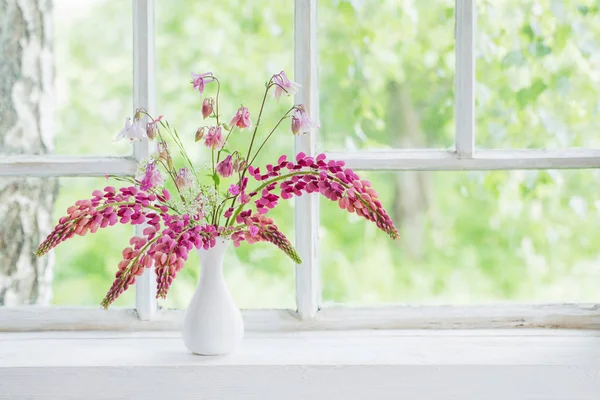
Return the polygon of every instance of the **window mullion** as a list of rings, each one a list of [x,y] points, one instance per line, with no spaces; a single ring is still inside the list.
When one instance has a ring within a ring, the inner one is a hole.
[[[133,12],[133,63],[134,67],[133,76],[134,108],[145,108],[151,115],[155,110],[155,65],[154,42],[154,16],[155,4],[154,0],[132,0]],[[143,275],[137,279],[136,288],[136,308],[140,319],[145,320],[151,319],[157,309],[156,296],[156,277],[153,269],[146,269]],[[134,144],[134,157],[138,161],[146,157],[152,151],[150,142],[145,140]],[[141,236],[145,225],[136,225],[135,234]]]
[[[474,111],[475,105],[475,47],[476,13],[475,0],[456,0],[455,17],[455,55],[456,59],[455,84],[455,134],[456,150],[460,158],[472,158],[474,153],[475,133]]]
[[[295,199],[295,241],[297,249],[303,260],[302,264],[296,266],[296,295],[298,314],[304,319],[314,318],[318,309],[320,294],[319,274],[317,254],[319,217],[318,216],[318,197],[314,194],[310,194]],[[319,117],[318,76],[317,19],[317,0],[295,0],[294,25],[294,80],[303,86],[295,96],[295,104],[304,104],[313,120],[317,121]],[[295,138],[295,153],[302,152],[308,155],[314,155],[316,151],[316,129],[311,129],[310,133]]]

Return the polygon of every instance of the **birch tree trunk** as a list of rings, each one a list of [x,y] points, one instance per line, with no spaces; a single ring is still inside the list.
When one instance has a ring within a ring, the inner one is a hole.
[[[397,173],[394,184],[395,188],[394,219],[398,222],[404,248],[407,254],[414,259],[422,259],[425,251],[426,218],[430,188],[430,177],[427,172],[413,171],[414,172]],[[390,82],[388,86],[389,99],[388,124],[394,148],[418,148],[424,146],[424,136],[421,128],[419,116],[413,104],[408,91],[404,86],[396,82]]]
[[[0,0],[0,156],[24,154],[45,154],[52,151],[53,82],[52,25],[52,5],[50,0]],[[57,179],[2,177],[0,181],[0,305],[11,306],[23,304],[49,304],[52,293],[51,288],[53,255],[38,258],[32,253],[52,228],[52,211],[57,191]]]

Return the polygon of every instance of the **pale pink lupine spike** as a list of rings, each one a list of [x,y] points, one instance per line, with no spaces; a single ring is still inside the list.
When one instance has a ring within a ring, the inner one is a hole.
[[[83,236],[89,233],[95,233],[100,229],[112,226],[118,223],[135,225],[147,222],[149,214],[156,215],[156,211],[147,207],[165,207],[161,204],[156,202],[156,196],[139,190],[133,186],[122,188],[118,191],[112,186],[106,186],[103,191],[95,190],[91,199],[78,201],[72,206],[67,209],[67,215],[60,218],[58,223],[53,230],[39,246],[35,252],[36,256],[42,256],[61,243],[75,235]],[[160,222],[152,217],[152,226],[157,227]]]

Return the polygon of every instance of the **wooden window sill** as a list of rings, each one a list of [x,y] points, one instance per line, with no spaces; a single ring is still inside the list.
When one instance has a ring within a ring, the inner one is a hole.
[[[189,354],[177,332],[42,332],[0,333],[0,398],[34,398],[89,399],[97,398],[192,399],[358,399],[538,399],[598,399],[600,395],[600,331],[532,330],[381,330],[282,332],[250,332],[236,353],[222,357],[206,357]]]

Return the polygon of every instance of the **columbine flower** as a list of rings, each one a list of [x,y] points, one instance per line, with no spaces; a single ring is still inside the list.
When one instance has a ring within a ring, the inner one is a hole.
[[[202,107],[202,114],[204,119],[205,119],[210,116],[213,112],[213,110],[215,103],[214,99],[210,97],[208,97],[204,99]]]
[[[161,115],[156,119],[151,122],[146,123],[146,134],[149,139],[152,140],[158,135],[158,124],[161,120],[164,117]]]
[[[310,128],[318,128],[319,124],[312,121],[308,115],[304,106],[305,105],[298,105],[293,114],[292,118],[291,129],[294,135],[303,134],[309,132]]]
[[[277,84],[274,92],[274,96],[279,102],[280,97],[284,92],[288,95],[296,94],[301,85],[298,84],[289,80],[286,75],[284,71],[282,71],[273,77],[274,82]]]
[[[230,123],[230,125],[239,127],[241,129],[247,128],[250,129],[252,128],[252,123],[250,119],[250,115],[248,109],[245,107],[240,107]]]
[[[216,79],[212,76],[212,72],[208,72],[203,74],[199,74],[191,73],[192,79],[193,88],[196,89],[202,94],[204,90],[205,86],[206,83],[210,83]]]
[[[216,169],[217,173],[223,177],[228,178],[226,177],[230,177],[233,173],[233,166],[232,159],[231,155],[228,155],[224,160],[217,164]]]
[[[146,191],[154,187],[161,185],[164,181],[161,173],[156,167],[156,163],[153,162],[148,164],[146,168],[146,172],[141,182],[140,189]]]
[[[222,134],[222,130],[221,126],[214,126],[209,128],[209,130],[205,137],[205,146],[210,147],[213,149],[220,150],[225,144],[225,140]]]
[[[240,189],[238,185],[234,184],[232,184],[229,188],[228,190],[231,195],[238,195],[240,193]]]
[[[193,185],[193,178],[191,173],[189,169],[185,167],[179,170],[175,180],[175,182],[179,189],[190,187]]]
[[[127,137],[131,141],[142,140],[146,135],[146,130],[143,128],[139,118],[134,118],[133,122],[128,116],[124,127],[118,134],[115,138],[115,142],[119,141],[122,139]]]

